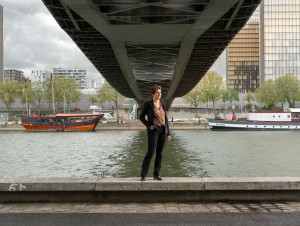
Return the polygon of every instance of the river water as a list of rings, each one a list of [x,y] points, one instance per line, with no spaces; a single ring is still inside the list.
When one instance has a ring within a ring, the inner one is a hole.
[[[6,132],[0,131],[0,178],[48,178],[52,177],[83,178],[91,178],[100,177],[100,173],[104,171],[106,176],[119,177],[139,177],[142,161],[146,151],[147,143],[147,135],[145,131],[108,131],[86,132]],[[300,132],[294,131],[275,132],[269,131],[229,132],[231,131],[215,132],[207,130],[176,130],[171,133],[172,141],[166,145],[163,154],[161,177],[233,177],[296,176],[300,176]],[[148,176],[152,176],[153,165],[152,161]]]

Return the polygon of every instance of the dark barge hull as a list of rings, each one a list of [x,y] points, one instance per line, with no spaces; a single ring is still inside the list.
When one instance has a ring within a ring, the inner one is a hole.
[[[212,119],[207,119],[209,124],[210,129],[213,131],[283,131],[300,130],[300,122],[260,122],[238,121],[231,121]]]
[[[96,126],[99,121],[103,116],[103,114],[89,115],[58,114],[54,116],[29,116],[21,117],[22,125],[29,131],[94,131]]]

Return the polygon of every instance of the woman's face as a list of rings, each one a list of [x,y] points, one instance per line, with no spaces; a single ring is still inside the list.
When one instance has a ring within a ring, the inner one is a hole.
[[[152,94],[154,100],[159,100],[161,97],[161,90],[159,89],[157,90],[156,91],[154,94]]]

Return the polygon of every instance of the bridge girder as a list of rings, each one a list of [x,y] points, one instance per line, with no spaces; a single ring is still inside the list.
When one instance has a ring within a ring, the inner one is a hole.
[[[191,90],[201,79],[214,62],[238,32],[245,24],[259,4],[261,0],[42,0],[48,9],[61,27],[72,39],[108,82],[119,92],[124,96],[136,99],[140,103],[151,98],[150,93],[150,88],[154,83],[162,86],[163,97],[169,107],[175,98],[183,96]]]

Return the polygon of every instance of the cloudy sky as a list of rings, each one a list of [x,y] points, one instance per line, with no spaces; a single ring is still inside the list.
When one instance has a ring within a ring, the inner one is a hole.
[[[53,67],[65,67],[70,68],[74,67],[87,69],[89,78],[99,78],[100,74],[84,55],[67,34],[62,30],[44,5],[42,0],[0,0],[0,4],[3,6],[4,18],[4,69],[16,69],[24,71],[26,77],[31,76],[31,69],[43,69],[52,70]],[[225,54],[222,54],[210,70],[214,70],[225,78],[226,72],[225,64],[226,62]]]
[[[0,5],[3,5],[4,21],[4,69],[16,69],[24,71],[26,77],[31,76],[31,69],[43,69],[52,70],[53,67],[70,67],[83,68],[87,69],[89,77],[96,78],[100,76],[99,72],[95,68],[89,61],[66,33],[62,30],[44,5],[42,0],[0,0]]]

